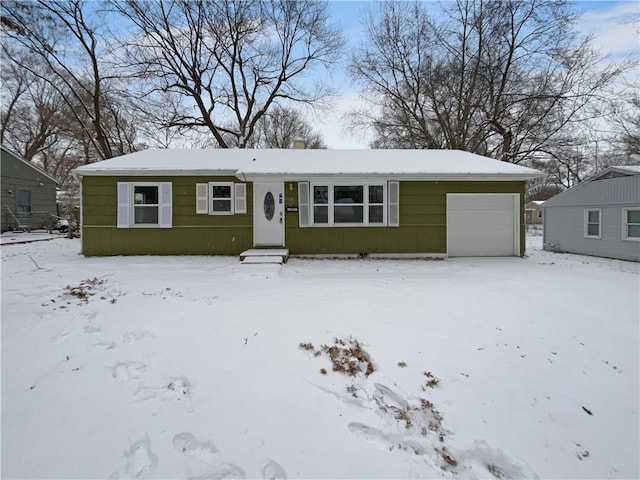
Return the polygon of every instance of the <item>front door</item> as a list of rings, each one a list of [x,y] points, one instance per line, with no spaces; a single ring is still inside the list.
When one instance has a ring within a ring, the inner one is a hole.
[[[254,246],[284,246],[284,184],[281,182],[254,182]]]

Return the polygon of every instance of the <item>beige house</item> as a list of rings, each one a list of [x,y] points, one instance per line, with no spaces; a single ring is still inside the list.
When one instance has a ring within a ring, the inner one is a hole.
[[[526,225],[542,225],[543,221],[543,210],[542,206],[544,203],[544,201],[529,201],[525,206],[525,221]]]

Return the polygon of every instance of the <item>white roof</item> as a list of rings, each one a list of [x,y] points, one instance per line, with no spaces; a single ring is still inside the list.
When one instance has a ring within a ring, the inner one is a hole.
[[[626,171],[630,173],[640,173],[640,165],[625,165],[623,166],[612,166],[608,168],[612,170]]]
[[[539,171],[467,152],[454,150],[333,150],[291,149],[150,149],[76,168],[74,172],[77,176],[93,175],[114,176],[137,175],[233,175],[244,180],[277,179],[298,180],[318,177],[341,176],[381,176],[397,178],[428,179],[457,179],[464,178],[505,180],[510,179],[523,180],[543,176]]]

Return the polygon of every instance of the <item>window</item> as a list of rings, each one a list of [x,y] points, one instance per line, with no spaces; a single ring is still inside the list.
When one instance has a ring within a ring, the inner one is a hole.
[[[196,183],[196,214],[223,215],[230,215],[247,213],[247,205],[246,194],[247,185],[244,183],[222,182]]]
[[[584,210],[584,236],[588,238],[601,238],[601,210],[599,209]]]
[[[209,209],[209,215],[230,215],[234,213],[233,206],[233,183],[211,182],[209,185],[210,196]]]
[[[640,241],[640,208],[630,208],[628,209],[623,209],[623,240]]]
[[[313,186],[313,223],[318,224],[329,224],[329,186]]]
[[[31,213],[30,195],[30,191],[22,190],[17,190],[16,195],[16,202],[17,206],[16,211],[18,216],[29,216]]]
[[[312,184],[311,189],[311,225],[386,225],[386,184]],[[302,200],[301,205],[306,204]]]
[[[117,187],[118,208],[117,213],[117,228],[144,227],[172,228],[172,183],[140,182],[134,183],[118,182]]]
[[[134,209],[134,225],[157,225],[159,216],[159,185],[133,185]]]

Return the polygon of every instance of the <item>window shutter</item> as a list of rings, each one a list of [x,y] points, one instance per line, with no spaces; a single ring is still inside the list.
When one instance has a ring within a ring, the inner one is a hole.
[[[393,227],[399,227],[399,182],[395,181],[390,181],[392,182],[388,182],[388,226]]]
[[[196,214],[208,214],[208,183],[196,183]]]
[[[246,183],[236,183],[234,186],[234,193],[235,213],[243,214],[247,212],[246,187]]]
[[[160,195],[160,203],[159,207],[160,211],[159,218],[159,223],[161,228],[172,228],[172,182],[167,182],[165,183],[161,183],[159,187]]]
[[[131,210],[130,193],[130,184],[126,182],[117,182],[117,228],[129,228],[130,224],[130,214]]]
[[[309,187],[309,182],[298,182],[298,193],[299,223],[299,227],[305,227],[310,226],[310,210]]]

